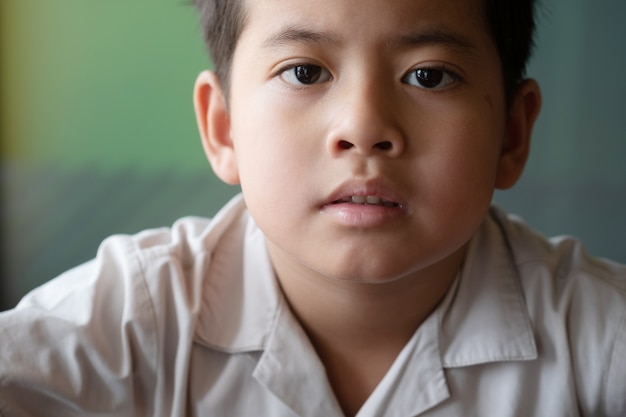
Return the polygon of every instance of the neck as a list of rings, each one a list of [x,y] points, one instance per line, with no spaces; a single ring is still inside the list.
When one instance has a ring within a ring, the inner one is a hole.
[[[376,284],[339,280],[301,271],[297,267],[292,267],[289,262],[275,262],[273,251],[270,252],[281,287],[295,315],[313,340],[335,340],[339,344],[368,342],[381,343],[400,340],[406,342],[425,319],[435,308],[448,290],[457,274],[464,257],[466,248],[462,247],[447,260],[428,268],[388,282]]]
[[[325,367],[331,384],[346,415],[354,415],[390,368],[397,356],[418,328],[437,306],[453,282],[465,255],[465,247],[461,248],[447,260],[423,270],[392,281],[378,284],[369,284],[334,279],[304,272],[299,268],[297,263],[286,262],[268,245],[281,287],[295,315],[305,330]]]

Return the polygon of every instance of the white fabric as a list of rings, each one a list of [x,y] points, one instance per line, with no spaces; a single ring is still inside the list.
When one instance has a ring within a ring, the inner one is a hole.
[[[211,221],[194,218],[182,219],[170,229],[147,231],[132,237],[116,235],[103,243],[96,259],[67,273],[30,293],[14,310],[0,314],[0,414],[4,416],[213,416],[330,417],[342,415],[319,359],[288,308],[275,281],[266,252],[264,238],[247,213],[241,197],[236,198]],[[357,416],[472,416],[489,417],[626,416],[626,267],[585,256],[578,242],[565,238],[547,241],[529,231],[523,224],[493,209],[472,242],[462,273],[438,309],[422,324]]]

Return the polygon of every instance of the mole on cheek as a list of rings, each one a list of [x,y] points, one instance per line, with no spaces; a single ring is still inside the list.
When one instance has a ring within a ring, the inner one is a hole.
[[[493,110],[494,106],[492,96],[488,94],[483,95],[483,97],[485,101],[489,106],[489,108]]]

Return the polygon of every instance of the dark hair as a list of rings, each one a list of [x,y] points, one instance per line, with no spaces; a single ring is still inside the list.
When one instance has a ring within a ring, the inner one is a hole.
[[[245,19],[243,7],[243,0],[192,0],[195,6],[200,14],[200,16],[204,39],[208,47],[209,53],[215,70],[225,91],[228,95],[231,65],[236,45],[245,24]]]
[[[506,96],[509,103],[517,86],[526,76],[526,68],[534,47],[535,19],[535,10],[536,0],[485,0],[485,13],[492,37],[495,42],[500,58]]]
[[[485,0],[485,17],[500,56],[506,96],[509,101],[512,96],[514,89],[525,76],[527,63],[531,55],[534,44],[535,20],[535,0]],[[228,90],[230,69],[236,44],[245,24],[246,17],[243,8],[243,0],[192,0],[200,13],[204,37],[215,69],[224,89]]]

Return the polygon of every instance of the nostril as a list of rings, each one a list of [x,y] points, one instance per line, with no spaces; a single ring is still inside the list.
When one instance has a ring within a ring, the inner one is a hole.
[[[384,142],[379,142],[374,145],[374,147],[379,149],[382,150],[390,150],[392,147],[392,143],[389,141],[382,141]]]
[[[344,140],[340,140],[338,144],[339,148],[342,149],[346,150],[351,148],[354,146],[353,144],[349,142]]]

